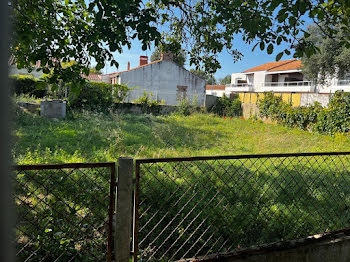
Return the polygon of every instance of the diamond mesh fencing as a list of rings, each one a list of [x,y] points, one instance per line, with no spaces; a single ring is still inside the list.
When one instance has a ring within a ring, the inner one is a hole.
[[[14,235],[15,239],[14,244],[16,248],[16,257],[17,261],[98,261],[111,261],[112,241],[112,220],[114,197],[115,163],[87,163],[82,164],[41,165],[21,166],[14,166],[14,188],[13,193],[17,216]]]
[[[342,229],[350,226],[350,153],[319,153],[317,154],[296,154],[217,157],[205,157],[174,159],[144,159],[136,161],[136,253],[139,261],[170,261],[232,251],[239,248],[248,247],[278,241],[295,239],[319,233]]]

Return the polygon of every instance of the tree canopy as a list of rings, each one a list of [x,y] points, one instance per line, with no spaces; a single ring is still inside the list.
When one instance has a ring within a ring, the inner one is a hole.
[[[350,72],[350,50],[345,46],[341,44],[344,32],[341,29],[335,36],[331,38],[326,35],[319,27],[315,25],[308,26],[309,40],[318,48],[319,52],[316,53],[309,57],[303,57],[302,60],[303,67],[303,71],[307,78],[313,81],[322,83],[328,78],[336,77],[340,79],[344,78],[345,74]]]
[[[217,82],[214,76],[213,75],[206,72],[202,70],[198,69],[190,69],[190,72],[199,77],[205,80],[207,84],[213,85],[217,84]]]
[[[10,0],[9,5],[13,30],[11,37],[11,52],[16,57],[17,67],[32,70],[36,61],[41,61],[41,68],[45,74],[53,70],[50,80],[54,82],[60,79],[67,81],[79,80],[80,73],[88,74],[92,57],[97,61],[96,70],[102,69],[107,62],[112,66],[119,66],[113,55],[113,51],[122,52],[124,46],[130,48],[133,40],[137,39],[141,42],[143,51],[148,49],[153,43],[157,46],[164,43],[174,54],[185,48],[189,57],[189,64],[202,69],[211,74],[219,68],[218,54],[226,49],[236,61],[242,57],[240,50],[236,48],[235,41],[238,38],[271,54],[276,46],[286,42],[289,46],[276,56],[277,61],[285,54],[290,55],[290,49],[295,50],[295,57],[309,56],[316,51],[313,42],[308,40],[308,33],[303,38],[306,19],[311,19],[318,25],[323,24],[322,31],[330,38],[338,33],[338,27],[332,26],[338,24],[345,33],[338,44],[349,47],[349,28],[350,4],[347,0],[332,1],[324,0],[315,1],[309,0],[250,0],[246,1],[214,0],[145,0],[91,0],[87,2],[83,0]],[[61,62],[72,61],[77,61],[72,67],[62,68]]]
[[[231,82],[231,75],[227,75],[223,78],[219,80],[221,81],[219,81],[221,85],[224,85],[232,83]]]
[[[177,54],[174,54],[173,61],[179,65],[179,66],[183,67],[185,64],[186,60],[186,56],[184,50],[180,50]],[[161,47],[156,47],[151,56],[151,62],[153,62],[161,59],[161,55],[163,48]]]

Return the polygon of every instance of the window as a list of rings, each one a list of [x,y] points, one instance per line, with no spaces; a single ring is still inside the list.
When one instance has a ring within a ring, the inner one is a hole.
[[[188,86],[182,86],[178,85],[177,88],[177,101],[180,101],[186,98],[187,94],[187,90]]]

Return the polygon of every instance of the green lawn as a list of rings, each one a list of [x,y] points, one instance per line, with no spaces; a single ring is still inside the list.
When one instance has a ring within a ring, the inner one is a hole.
[[[204,245],[204,253],[226,252],[238,246],[244,247],[276,241],[293,239],[318,233],[347,227],[350,220],[350,178],[348,172],[350,163],[347,156],[336,158],[306,158],[249,160],[207,161],[147,164],[141,166],[140,195],[140,225],[139,240],[146,240],[139,246],[141,257],[148,258],[150,247],[157,247],[153,257],[159,257],[163,254],[168,258],[192,257],[196,253],[184,253],[188,249],[198,250]],[[212,115],[200,114],[191,116],[109,115],[86,113],[75,113],[65,120],[51,120],[27,113],[17,112],[13,127],[13,156],[16,163],[21,164],[76,162],[116,161],[119,156],[130,156],[135,158],[274,153],[299,152],[350,151],[350,139],[342,134],[332,137],[284,127],[279,125],[254,122],[237,118],[225,119]],[[95,181],[94,174],[82,175],[77,169],[74,179],[65,179],[65,174],[58,172],[18,172],[16,178],[17,209],[19,214],[28,214],[28,206],[36,211],[30,213],[33,217],[25,217],[16,233],[18,237],[18,249],[26,248],[21,254],[24,258],[42,245],[53,257],[62,250],[67,251],[67,257],[80,253],[83,261],[97,261],[89,255],[90,245],[94,245],[95,255],[104,255],[104,248],[96,249],[103,238],[86,238],[84,242],[78,241],[80,232],[84,227],[84,223],[71,224],[62,221],[62,213],[68,212],[75,222],[75,214],[97,207],[94,202],[98,196],[105,197],[103,193],[109,190],[107,183],[98,188],[90,181]],[[97,218],[107,216],[107,209],[99,206],[96,210]],[[41,201],[43,194],[54,207],[48,214],[47,207]],[[29,247],[23,231],[33,240]],[[39,260],[47,254],[43,251],[36,256]],[[211,225],[204,231],[201,225]],[[34,227],[32,221],[37,221],[38,226]],[[50,228],[46,224],[47,220],[51,221]],[[31,201],[31,206],[22,204]],[[67,206],[75,208],[73,213]]]
[[[25,113],[17,113],[13,129],[13,157],[15,162],[23,164],[68,162],[105,161],[115,161],[120,156],[128,156],[136,158],[181,157],[194,156],[242,154],[336,151],[350,151],[350,139],[342,134],[332,137],[284,127],[274,124],[268,124],[235,118],[226,120],[213,115],[199,114],[186,117],[182,116],[119,115],[109,115],[86,113],[82,114],[75,113],[69,119],[56,121]]]

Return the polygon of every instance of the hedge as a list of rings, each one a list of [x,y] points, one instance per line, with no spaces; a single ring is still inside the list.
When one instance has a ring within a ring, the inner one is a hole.
[[[104,83],[102,82],[86,82],[77,92],[70,91],[68,97],[68,104],[71,108],[76,109],[83,109],[90,110],[105,111],[114,107],[114,104],[122,102],[126,97],[128,91],[128,87],[124,85]]]
[[[46,96],[47,92],[47,84],[42,80],[32,77],[34,76],[28,75],[12,75],[11,77],[10,75],[11,92],[12,95],[16,94],[17,95],[26,94],[30,96],[33,96],[37,98],[42,98]]]
[[[303,129],[332,135],[336,133],[348,133],[350,129],[350,93],[345,93],[341,91],[337,91],[331,98],[328,108],[324,108],[317,102],[312,106],[307,107],[303,106],[296,108],[282,101],[281,97],[274,96],[272,93],[266,93],[263,99],[259,100],[258,104],[259,110],[260,117],[267,117],[280,123],[290,127],[297,127]]]
[[[242,114],[242,107],[241,102],[237,94],[234,94],[229,98],[224,95],[223,97],[219,97],[215,105],[209,109],[209,113],[210,112],[217,114],[221,116],[226,116],[230,117],[237,116],[241,116]]]

